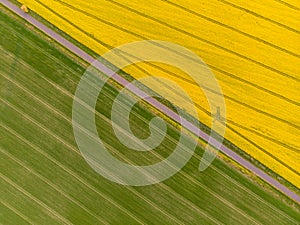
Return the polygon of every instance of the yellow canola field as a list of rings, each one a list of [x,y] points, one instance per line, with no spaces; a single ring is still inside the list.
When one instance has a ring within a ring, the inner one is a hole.
[[[134,0],[103,1],[63,0],[22,0],[21,2],[59,28],[96,52],[102,54],[108,50],[107,46],[115,47],[129,42],[146,39],[153,39],[173,42],[181,45],[193,51],[198,55],[209,65],[219,82],[224,94],[227,108],[227,127],[225,137],[249,154],[295,185],[300,188],[299,166],[300,162],[300,121],[299,117],[300,97],[300,9],[298,0],[289,0],[290,7],[277,1],[269,0],[262,1],[256,0],[251,1],[229,0],[178,0],[173,3],[167,0],[150,0],[146,1]],[[127,67],[126,71],[136,78],[153,75],[168,78],[176,82],[188,92],[194,101],[209,111],[206,99],[199,88],[190,82],[191,78],[184,73],[172,67],[156,63],[155,65],[164,68],[167,72],[147,64],[141,63],[136,66]],[[188,111],[191,106],[186,104],[184,99],[177,95],[176,90],[158,83],[150,87],[171,101]],[[199,119],[207,125],[211,123],[211,117],[199,109]]]

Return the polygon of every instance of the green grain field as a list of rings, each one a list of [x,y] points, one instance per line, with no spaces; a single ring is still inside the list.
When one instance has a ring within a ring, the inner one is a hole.
[[[257,184],[256,180],[239,172],[230,164],[218,158],[206,171],[199,173],[198,167],[203,151],[200,144],[188,164],[173,177],[159,184],[142,187],[123,186],[109,181],[96,173],[85,161],[77,147],[73,134],[72,123],[72,104],[76,87],[87,65],[44,36],[3,8],[0,8],[0,157],[0,224],[85,224],[247,224],[296,224],[300,221],[299,206],[274,190]],[[113,155],[127,162],[131,161],[141,165],[149,164],[159,160],[171,153],[179,137],[179,131],[168,124],[168,134],[160,146],[151,153],[132,152],[121,144],[114,135],[110,120],[110,111],[119,87],[112,82],[108,82],[98,98],[96,118],[99,135],[106,144]],[[131,114],[131,129],[141,138],[149,136],[148,122],[155,116],[155,112],[147,110],[143,104],[137,104]]]

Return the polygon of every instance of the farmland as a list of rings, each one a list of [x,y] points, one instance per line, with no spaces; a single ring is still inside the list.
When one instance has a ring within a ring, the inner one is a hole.
[[[196,149],[196,153],[186,167],[175,176],[160,184],[144,187],[120,186],[105,179],[97,174],[87,165],[76,146],[70,121],[75,89],[86,66],[83,62],[76,63],[64,49],[47,40],[27,24],[19,20],[1,7],[0,16],[0,49],[1,119],[0,124],[1,184],[0,197],[1,211],[0,222],[6,224],[113,224],[136,224],[140,223],[165,224],[199,224],[199,222],[207,224],[222,223],[235,224],[251,224],[256,223],[271,224],[275,223],[288,224],[296,224],[299,219],[298,206],[291,206],[280,193],[267,191],[219,159],[215,160],[212,166],[203,173],[199,173],[197,169],[199,159],[203,152],[200,146]],[[168,125],[168,135],[156,152],[160,154],[132,155],[114,137],[109,119],[111,105],[118,89],[111,82],[105,87],[98,100],[96,120],[99,134],[107,145],[114,146],[110,150],[124,160],[139,160],[139,163],[146,164],[159,159],[170,151],[178,138],[178,132],[173,126]],[[142,129],[154,115],[138,104],[132,113],[132,129],[141,135],[147,136],[147,129]]]
[[[300,123],[298,115],[300,100],[299,83],[300,79],[299,60],[300,39],[299,32],[299,8],[296,1],[290,1],[288,6],[278,1],[267,0],[262,3],[258,1],[245,2],[216,0],[210,1],[178,1],[174,3],[167,0],[141,2],[139,1],[99,1],[37,0],[31,1],[21,0],[30,8],[59,28],[100,55],[109,49],[132,41],[148,39],[159,39],[173,42],[183,45],[198,54],[210,67],[219,81],[224,93],[227,109],[227,128],[225,137],[250,155],[299,188],[300,184],[299,173],[296,166],[300,164],[299,149]],[[156,63],[147,64],[143,63],[124,69],[136,78],[156,75],[170,79],[180,84],[191,96],[198,105],[199,120],[207,125],[211,123],[211,113],[204,95],[188,76],[174,68]],[[172,102],[189,111],[191,106],[187,105],[182,97],[169,87],[156,84],[150,87]]]

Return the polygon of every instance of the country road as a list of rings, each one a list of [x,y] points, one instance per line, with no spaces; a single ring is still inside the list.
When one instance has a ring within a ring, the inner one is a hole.
[[[1,4],[5,6],[12,11],[30,23],[50,37],[81,58],[87,62],[91,64],[97,60],[91,56],[49,28],[28,14],[24,13],[21,9],[7,0],[0,0]],[[226,155],[262,179],[298,203],[300,203],[300,196],[295,193],[283,185],[260,169],[246,160],[236,153],[216,140],[210,141],[212,146],[216,147],[220,146],[218,149]],[[200,138],[208,142],[210,136],[204,132],[191,123],[184,119],[180,122],[180,116],[153,98],[147,97],[146,101],[153,106],[171,118],[178,122],[182,124],[182,125]],[[98,63],[94,66],[102,72],[106,74],[113,74],[111,70],[103,64]],[[113,79],[122,85],[126,86],[129,82],[122,77],[116,74],[114,74]],[[128,89],[141,98],[148,95],[136,87],[133,87]]]

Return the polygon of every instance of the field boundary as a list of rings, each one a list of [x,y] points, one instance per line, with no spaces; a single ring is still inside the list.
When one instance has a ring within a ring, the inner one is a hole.
[[[29,15],[27,14],[22,14],[21,10],[12,4],[5,0],[1,0],[2,4],[5,5],[20,16],[35,26],[40,29],[46,34],[51,37],[59,43],[61,44],[76,55],[77,55],[84,60],[90,63],[94,62],[94,58],[74,45],[70,42],[56,33],[52,30],[48,28],[44,25],[40,23]],[[300,197],[296,194],[284,186],[264,172],[244,159],[240,156],[235,153],[230,149],[223,145],[221,151],[230,158],[233,158],[233,160],[238,162],[258,176],[265,180],[268,184],[269,183],[287,195],[295,201],[299,203],[300,201]],[[121,80],[125,85],[127,81],[123,77]],[[164,113],[167,115],[169,113]],[[160,105],[162,104],[157,104]]]

